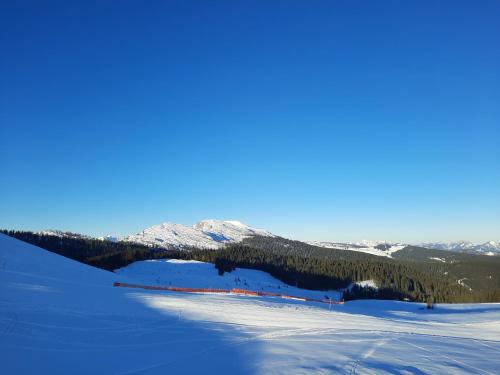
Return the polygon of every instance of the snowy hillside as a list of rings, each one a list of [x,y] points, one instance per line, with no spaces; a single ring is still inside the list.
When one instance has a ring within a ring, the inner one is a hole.
[[[425,310],[421,304],[386,301],[358,301],[333,306],[263,297],[248,297],[233,295],[208,295],[153,291],[112,287],[112,282],[118,280],[125,282],[168,281],[189,284],[203,282],[208,286],[221,282],[218,275],[201,266],[202,277],[197,278],[193,264],[180,262],[144,262],[133,264],[116,274],[96,269],[54,254],[0,234],[0,350],[2,357],[0,368],[4,374],[167,374],[210,374],[214,373],[261,374],[337,373],[352,374],[497,374],[500,368],[500,304],[440,305],[433,311]],[[261,273],[235,273],[225,275],[226,282],[239,277],[261,286],[276,283]]]
[[[115,271],[118,275],[117,279],[123,276],[127,279],[132,278],[145,285],[173,286],[188,288],[199,288],[230,289],[234,288],[283,294],[321,300],[327,298],[337,302],[340,298],[340,293],[336,291],[319,291],[300,289],[286,284],[264,272],[255,270],[237,268],[235,271],[219,276],[217,270],[213,264],[197,261],[189,261],[174,259],[167,260],[155,260],[139,261],[121,269]]]
[[[500,243],[495,241],[491,241],[480,244],[469,242],[471,241],[456,241],[452,242],[431,242],[423,243],[419,244],[419,246],[428,248],[432,249],[454,251],[468,253],[474,253],[488,255],[500,255]]]
[[[320,242],[314,241],[308,242],[308,244],[320,247],[328,248],[361,252],[367,253],[373,255],[387,257],[392,258],[392,254],[406,247],[408,245],[400,244],[393,244],[385,242],[379,241],[365,241],[367,240],[356,243],[325,242]]]
[[[274,237],[271,233],[265,230],[252,228],[236,220],[227,221],[211,220],[203,220],[193,225],[194,228],[210,235],[210,234],[215,235],[214,237],[220,236],[224,240],[231,242],[241,242],[244,238],[255,235]]]
[[[217,249],[227,243],[234,243],[242,241],[244,238],[255,235],[268,236],[273,236],[272,234],[264,230],[252,228],[238,221],[203,220],[190,227],[179,224],[171,223],[164,223],[150,227],[137,234],[126,237],[124,240],[141,244],[164,247],[180,247],[188,246],[210,249]]]

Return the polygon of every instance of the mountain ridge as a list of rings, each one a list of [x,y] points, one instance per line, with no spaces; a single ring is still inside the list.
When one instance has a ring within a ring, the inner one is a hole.
[[[482,243],[474,243],[470,241],[462,240],[457,241],[445,242],[424,242],[417,245],[427,248],[441,250],[478,254],[489,255],[489,256],[496,255],[500,255],[500,242],[494,241],[489,241]]]
[[[137,233],[119,238],[110,234],[96,239],[115,242],[119,241],[132,242],[148,246],[181,249],[185,247],[193,247],[205,249],[218,249],[226,245],[240,242],[244,239],[253,236],[277,237],[269,231],[252,227],[237,220],[227,220],[205,219],[190,226],[170,222],[166,222],[148,227]],[[489,241],[482,243],[475,243],[465,240],[445,242],[399,243],[384,241],[364,240],[357,242],[315,241],[300,241],[310,245],[326,248],[361,252],[378,256],[391,257],[396,252],[408,246],[416,246],[430,249],[450,251],[460,253],[485,255],[489,256],[500,255],[500,241]],[[65,236],[77,238],[94,238],[89,236],[76,233],[56,230],[45,230],[37,233],[55,236]]]
[[[185,225],[167,222],[149,227],[136,234],[125,237],[123,240],[150,246],[169,247],[181,248],[184,247],[195,247],[209,249],[217,249],[227,244],[241,242],[244,238],[257,235],[269,237],[274,237],[274,235],[266,230],[254,228],[235,220],[225,220],[205,219],[194,224],[190,227]]]

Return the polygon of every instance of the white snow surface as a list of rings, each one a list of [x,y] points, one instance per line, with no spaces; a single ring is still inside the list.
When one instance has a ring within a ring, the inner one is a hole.
[[[373,255],[387,257],[392,258],[392,254],[400,250],[404,249],[407,245],[403,244],[396,244],[388,243],[380,241],[371,241],[366,240],[359,242],[355,243],[325,242],[321,242],[315,241],[307,242],[308,244],[320,247],[361,252],[366,253]],[[375,247],[382,245],[383,249]]]
[[[217,270],[213,264],[196,261],[169,259],[167,260],[153,260],[139,261],[115,271],[119,280],[122,276],[127,279],[132,278],[142,284],[148,285],[169,286],[192,288],[230,289],[234,288],[275,293],[321,300],[327,298],[338,301],[341,294],[337,291],[316,291],[297,288],[286,284],[262,271],[239,268],[220,277]]]
[[[191,262],[151,262],[147,265],[133,264],[116,274],[96,269],[65,258],[0,234],[0,368],[4,374],[198,374],[226,373],[243,374],[308,374],[312,373],[353,374],[498,374],[500,370],[500,304],[438,305],[435,310],[425,310],[422,304],[366,300],[331,306],[272,298],[229,295],[209,295],[117,288],[110,286],[113,281],[135,282],[153,277],[171,278],[181,282],[195,281]],[[206,286],[217,283],[217,275],[204,270]],[[259,283],[276,282],[259,275],[247,278]],[[173,276],[164,275],[162,267],[171,272]]]
[[[244,238],[255,235],[274,237],[271,233],[265,230],[253,228],[247,225],[235,220],[224,221],[209,219],[211,220],[203,220],[193,225],[194,228],[205,233],[215,234],[225,238],[231,242],[241,242]]]
[[[150,246],[173,247],[181,248],[187,246],[210,249],[216,249],[221,247],[228,243],[234,243],[242,241],[244,238],[255,235],[269,236],[273,236],[270,232],[260,229],[256,229],[237,221],[232,220],[228,221],[215,220],[212,219],[208,220],[203,220],[190,227],[178,224],[168,222],[150,227],[137,234],[126,237],[124,240]]]
[[[120,240],[117,237],[110,234],[108,234],[108,235],[96,238],[102,241],[117,242]]]
[[[374,288],[374,289],[379,288],[374,280],[365,280],[363,281],[359,281],[355,283],[357,285],[361,287],[365,287]]]

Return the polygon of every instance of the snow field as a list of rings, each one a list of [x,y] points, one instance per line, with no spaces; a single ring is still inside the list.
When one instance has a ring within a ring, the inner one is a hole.
[[[278,299],[229,295],[208,295],[153,291],[139,291],[112,287],[112,281],[135,282],[160,278],[159,282],[182,282],[186,286],[204,281],[206,286],[216,287],[219,283],[234,283],[235,274],[253,287],[272,288],[283,287],[278,281],[265,274],[248,270],[238,270],[220,277],[206,264],[172,261],[135,263],[115,274],[92,268],[0,234],[0,348],[2,373],[9,374],[167,374],[255,373],[298,374],[322,373],[361,374],[498,374],[500,370],[500,304],[438,305],[436,310],[428,311],[420,304],[385,301],[357,301],[335,306]]]

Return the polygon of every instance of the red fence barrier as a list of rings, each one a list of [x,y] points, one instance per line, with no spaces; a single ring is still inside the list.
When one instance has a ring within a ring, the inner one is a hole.
[[[302,297],[280,294],[269,292],[256,291],[234,288],[230,290],[228,289],[204,288],[191,288],[175,287],[155,286],[136,284],[118,282],[114,282],[113,287],[120,287],[137,288],[149,290],[160,290],[193,293],[202,293],[211,294],[215,293],[234,294],[250,296],[269,296],[302,301],[307,301],[331,304],[343,304],[343,301],[334,301],[326,299],[320,300]]]
[[[122,287],[137,288],[151,290],[162,290],[182,292],[195,293],[230,293],[230,289],[223,289],[201,288],[190,288],[174,287],[154,286],[135,284],[115,282],[113,284],[114,287]]]
[[[231,293],[234,294],[245,295],[254,296],[258,296],[259,294],[259,293],[255,291],[240,289],[236,288],[232,288],[234,289],[231,289]]]

